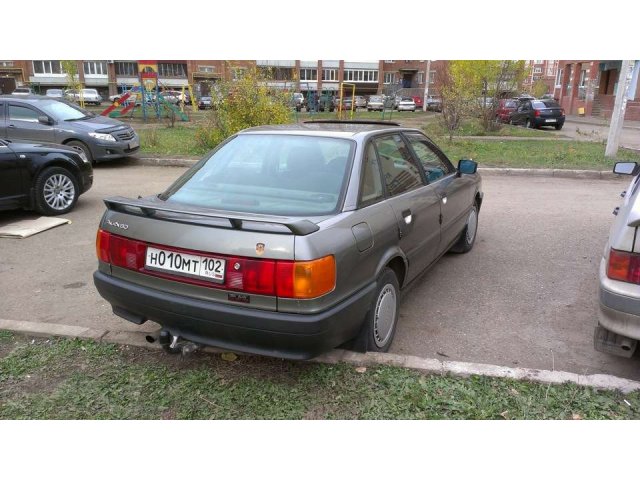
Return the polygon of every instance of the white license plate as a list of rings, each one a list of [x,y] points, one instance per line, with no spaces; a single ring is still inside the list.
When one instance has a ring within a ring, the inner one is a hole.
[[[134,138],[134,140],[133,141],[129,143],[129,149],[131,149],[136,148],[140,146],[140,143],[139,138]]]
[[[545,122],[548,123],[555,123],[556,121],[556,119],[546,119]]]
[[[169,251],[148,247],[146,254],[145,267],[152,270],[167,272],[189,277],[204,279],[214,282],[221,283],[224,281],[225,268],[226,261],[222,259]]]

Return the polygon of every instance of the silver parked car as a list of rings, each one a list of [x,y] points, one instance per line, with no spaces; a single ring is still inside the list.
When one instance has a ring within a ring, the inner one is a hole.
[[[140,146],[139,136],[131,127],[118,120],[103,116],[98,116],[71,103],[43,96],[32,96],[16,97],[7,95],[0,97],[0,138],[31,143],[53,143],[66,145],[81,150],[92,163],[124,157],[136,152]]]
[[[640,238],[637,234],[640,223],[640,168],[636,162],[617,162],[614,167],[614,173],[634,176],[626,190],[622,193],[623,201],[614,211],[615,216],[599,268],[599,289],[600,309],[594,337],[594,345],[596,350],[621,356],[631,357],[636,349],[640,334],[640,253]]]
[[[384,110],[384,99],[382,96],[374,95],[375,96],[370,96],[367,105],[367,111],[380,110],[380,111]]]
[[[441,150],[420,131],[387,122],[339,122],[334,120],[250,128],[231,137],[158,195],[138,199],[119,197],[108,198],[97,236],[98,267],[93,279],[100,294],[112,305],[114,313],[138,325],[150,320],[160,323],[159,342],[170,352],[202,343],[226,349],[289,358],[306,359],[348,342],[356,350],[388,351],[398,322],[401,291],[448,251],[467,252],[473,248],[483,196],[476,162],[462,159],[455,168]]]
[[[77,102],[82,101],[87,104],[92,104],[99,105],[102,103],[103,99],[96,89],[85,88],[80,90],[66,90],[64,93],[64,98]]]

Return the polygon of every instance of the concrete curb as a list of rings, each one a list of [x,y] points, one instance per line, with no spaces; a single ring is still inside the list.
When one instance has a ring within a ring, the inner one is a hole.
[[[624,177],[609,171],[587,170],[557,169],[510,168],[486,167],[479,167],[478,170],[482,175],[503,175],[526,176],[549,177],[585,179],[600,179],[609,180]],[[141,165],[180,167],[192,167],[199,159],[181,158],[171,158],[143,157],[135,159],[135,163]]]
[[[589,387],[606,390],[618,390],[624,393],[640,390],[640,382],[604,374],[581,375],[568,372],[506,367],[484,364],[453,361],[445,361],[414,356],[375,352],[359,353],[345,350],[335,349],[311,360],[312,362],[329,364],[346,363],[358,366],[367,366],[386,365],[407,368],[429,374],[448,375],[465,378],[473,375],[477,375],[516,380],[522,380],[550,384],[572,383],[584,387]],[[47,323],[19,321],[0,319],[0,329],[33,336],[52,336],[90,339],[96,341],[147,348],[156,350],[161,347],[156,343],[150,343],[145,339],[149,333],[139,332],[96,330],[82,327]],[[218,354],[224,350],[206,347],[204,351]]]

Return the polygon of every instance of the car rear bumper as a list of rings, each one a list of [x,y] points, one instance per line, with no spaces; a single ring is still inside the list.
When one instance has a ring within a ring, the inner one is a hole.
[[[194,342],[225,349],[290,359],[309,359],[337,346],[356,336],[372,301],[376,284],[371,284],[337,305],[323,312],[308,315],[274,312],[220,304],[148,288],[96,271],[94,275],[94,282],[98,291],[112,306],[115,314],[138,325],[148,320],[158,323],[172,334]]]
[[[563,125],[565,121],[565,117],[550,118],[538,117],[534,117],[532,123],[537,127],[546,126],[550,126]]]

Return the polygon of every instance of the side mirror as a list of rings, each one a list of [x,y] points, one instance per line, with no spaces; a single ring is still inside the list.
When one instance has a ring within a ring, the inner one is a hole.
[[[637,167],[639,165],[635,162],[618,162],[614,164],[613,172],[617,174],[632,175]]]
[[[469,159],[461,159],[458,163],[457,172],[458,170],[458,177],[462,174],[475,174],[477,171],[477,162]]]
[[[52,123],[49,117],[45,115],[40,115],[42,116],[38,116],[38,122],[41,124],[47,125],[51,125]]]

